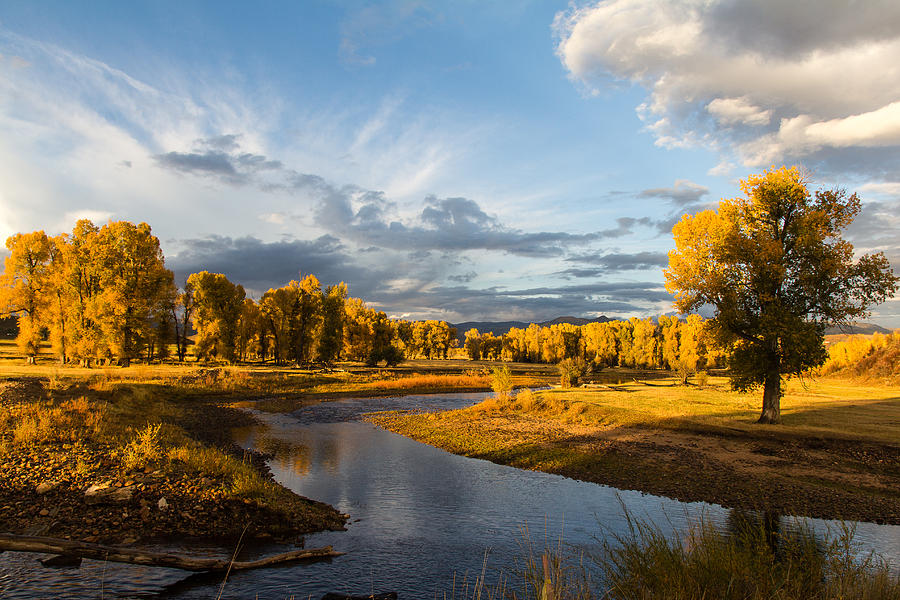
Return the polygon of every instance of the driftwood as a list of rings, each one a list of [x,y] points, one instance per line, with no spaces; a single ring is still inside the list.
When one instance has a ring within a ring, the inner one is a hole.
[[[320,600],[398,600],[398,594],[395,592],[388,592],[388,593],[364,595],[350,595],[335,593],[328,593],[322,596]]]
[[[270,556],[253,561],[232,561],[228,559],[196,558],[170,553],[159,553],[138,549],[103,545],[55,538],[28,536],[0,533],[0,550],[45,553],[66,556],[151,566],[166,567],[199,572],[223,572],[229,570],[243,570],[302,560],[327,558],[339,556],[344,553],[334,551],[331,546],[319,548],[298,550]]]

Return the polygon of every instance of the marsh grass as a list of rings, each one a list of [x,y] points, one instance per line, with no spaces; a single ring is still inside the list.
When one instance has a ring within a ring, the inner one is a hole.
[[[892,600],[900,597],[900,577],[892,573],[891,566],[874,552],[863,553],[854,541],[854,527],[842,523],[819,537],[802,522],[785,523],[764,514],[732,512],[724,529],[713,526],[705,516],[691,523],[684,533],[668,531],[648,521],[633,518],[625,509],[626,532],[618,533],[603,530],[596,549],[587,550],[565,544],[562,538],[535,542],[526,525],[522,531],[519,556],[514,565],[503,565],[497,584],[485,586],[485,567],[471,592],[464,588],[463,598],[503,598],[507,600]]]
[[[491,384],[488,375],[476,372],[469,372],[461,374],[450,375],[440,374],[416,374],[400,377],[376,380],[363,384],[364,388],[381,391],[394,390],[400,391],[407,390],[426,390],[460,388],[484,388]]]
[[[791,527],[780,526],[763,516],[733,513],[728,530],[717,529],[705,519],[693,523],[686,533],[667,534],[657,525],[637,520],[626,514],[628,533],[611,535],[602,540],[600,550],[591,557],[598,568],[603,591],[595,597],[623,600],[676,599],[681,600],[867,600],[900,598],[900,579],[891,574],[890,565],[873,553],[860,556],[859,547],[853,542],[854,530],[845,524],[819,538],[803,524]]]

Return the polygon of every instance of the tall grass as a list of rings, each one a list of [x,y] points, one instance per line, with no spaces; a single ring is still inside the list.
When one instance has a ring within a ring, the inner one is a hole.
[[[844,526],[819,538],[804,526],[784,528],[766,517],[734,513],[727,531],[719,529],[702,519],[691,526],[686,534],[668,535],[658,526],[628,517],[629,531],[623,535],[614,535],[602,542],[600,551],[593,556],[603,582],[600,597],[618,600],[680,599],[687,600],[867,600],[900,598],[900,579],[892,575],[888,564],[874,554],[859,557],[852,527]]]
[[[719,529],[704,519],[697,520],[684,534],[670,534],[652,523],[633,518],[626,512],[627,529],[624,534],[610,534],[600,542],[599,550],[589,553],[564,545],[561,539],[554,544],[535,545],[525,528],[520,567],[513,578],[502,577],[486,594],[484,585],[466,598],[490,597],[511,600],[893,600],[900,598],[900,577],[892,573],[890,565],[873,553],[861,555],[853,540],[854,530],[845,524],[819,538],[805,526],[783,527],[778,520],[746,513],[733,513],[726,529]]]
[[[456,375],[420,374],[397,378],[378,380],[367,383],[364,387],[370,389],[382,391],[395,390],[424,389],[471,388],[486,387],[489,383],[489,376],[475,372],[468,372]]]

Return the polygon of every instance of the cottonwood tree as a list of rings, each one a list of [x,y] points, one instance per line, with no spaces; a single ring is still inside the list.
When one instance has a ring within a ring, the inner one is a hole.
[[[189,336],[193,314],[195,308],[193,284],[186,282],[184,288],[174,296],[173,301],[169,307],[173,323],[176,348],[176,354],[179,362],[184,362],[190,340]]]
[[[99,323],[106,351],[117,358],[122,366],[128,366],[152,336],[167,298],[171,298],[175,292],[172,272],[165,268],[163,255],[158,240],[151,232],[150,226],[146,223],[134,224],[126,220],[105,224],[97,233],[95,264],[99,269],[100,293],[95,296],[89,308],[95,322]]]
[[[229,281],[224,274],[202,271],[188,276],[187,283],[193,290],[195,324],[197,331],[197,349],[198,359],[203,358],[217,357],[229,362],[235,361],[236,357],[238,326],[245,296],[244,288]]]
[[[345,305],[348,295],[347,285],[342,282],[328,287],[323,295],[321,303],[322,311],[322,321],[321,332],[318,347],[318,357],[322,362],[329,364],[340,356],[343,343],[345,316]]]
[[[51,251],[53,243],[43,231],[36,231],[32,233],[19,233],[7,238],[6,246],[10,253],[5,262],[5,268],[2,278],[2,293],[0,300],[4,314],[17,314],[18,328],[17,345],[29,363],[34,363],[40,346],[42,329],[47,325],[50,310],[51,292]]]
[[[854,260],[853,246],[840,235],[861,210],[859,198],[840,189],[811,192],[798,167],[784,167],[749,177],[740,183],[744,196],[720,202],[718,209],[685,216],[673,229],[676,248],[669,253],[669,267],[665,270],[666,288],[676,296],[676,308],[687,313],[709,304],[716,313],[709,326],[717,342],[728,348],[731,383],[736,390],[748,390],[763,385],[763,405],[759,423],[779,423],[783,376],[798,375],[825,362],[824,333],[826,326],[843,323],[866,316],[869,307],[882,302],[895,293],[898,281],[883,253],[863,255]]]

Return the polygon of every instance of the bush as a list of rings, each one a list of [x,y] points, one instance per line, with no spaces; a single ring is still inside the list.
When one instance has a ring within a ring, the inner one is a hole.
[[[690,377],[695,373],[695,368],[686,361],[679,359],[674,366],[675,375],[680,385],[686,386]]]
[[[704,371],[697,372],[695,378],[696,384],[700,389],[706,386],[708,382],[708,372]]]
[[[160,424],[148,424],[145,428],[137,432],[136,436],[127,444],[122,453],[122,458],[123,466],[128,470],[132,470],[145,467],[150,463],[159,460],[162,456],[162,449],[160,443]]]
[[[559,363],[558,368],[560,375],[560,383],[563,388],[567,388],[577,386],[584,381],[590,370],[590,366],[581,356],[574,359],[566,359]]]
[[[491,386],[493,390],[497,395],[497,398],[503,400],[507,400],[512,389],[512,377],[508,366],[505,365],[501,367],[496,367],[492,369]]]

